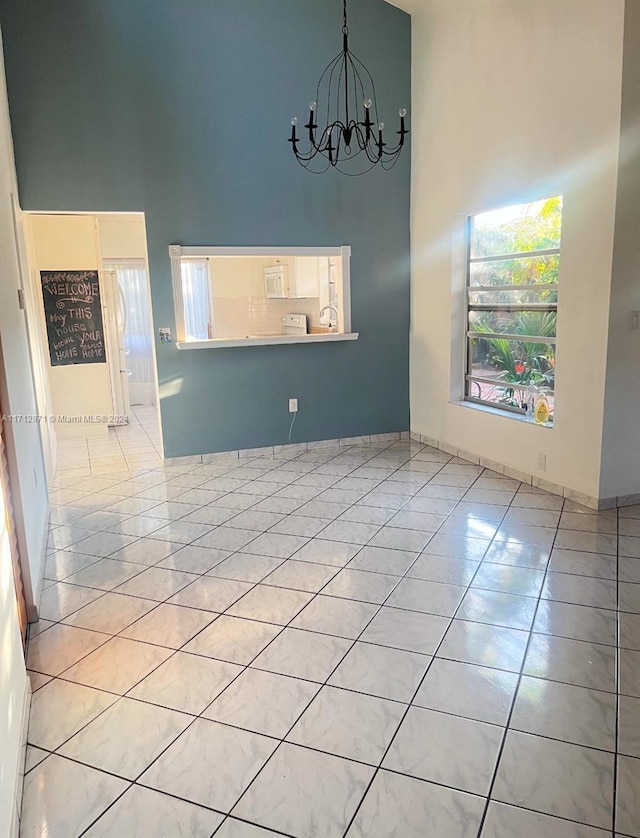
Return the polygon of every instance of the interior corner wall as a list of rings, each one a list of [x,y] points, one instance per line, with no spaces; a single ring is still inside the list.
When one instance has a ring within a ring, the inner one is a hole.
[[[640,496],[640,328],[631,329],[632,311],[640,315],[640,0],[626,0],[622,89],[620,160],[617,197],[607,363],[600,495],[604,498],[632,496]]]
[[[0,341],[5,370],[6,392],[2,407],[4,413],[23,417],[38,416],[25,312],[21,310],[18,293],[22,288],[17,241],[14,223],[12,196],[16,196],[15,172],[2,64],[0,60]],[[43,567],[45,538],[48,522],[48,497],[42,443],[38,421],[19,420],[6,422],[4,428],[7,441],[7,452],[12,480],[12,494],[17,519],[18,533],[28,605],[32,606],[38,599]]]
[[[412,17],[413,93],[411,364],[411,430],[591,497],[598,495],[619,143],[624,0],[537,0],[533,3],[504,0],[426,0]],[[462,216],[560,194],[564,196],[559,299],[555,426],[550,429],[456,404],[456,387],[463,392],[463,286],[452,291],[452,263],[459,258],[453,232]],[[538,471],[538,453],[546,454],[546,472]]]
[[[352,324],[359,341],[289,346],[249,347],[181,352],[172,344],[156,344],[165,454],[169,456],[286,443],[289,429],[288,397],[298,397],[300,406],[293,442],[406,430],[409,425],[409,216],[410,156],[408,147],[391,172],[376,168],[364,177],[350,178],[333,171],[314,177],[296,164],[287,141],[294,113],[304,120],[324,65],[341,49],[341,0],[189,0],[102,0],[97,4],[73,0],[4,0],[0,6],[21,203],[28,210],[145,212],[155,327],[175,327],[168,244],[298,247],[351,245]],[[394,133],[399,109],[410,101],[410,16],[380,0],[350,0],[351,47],[373,73],[381,117]]]
[[[20,277],[12,198],[16,190],[3,66],[0,55],[0,338],[6,385],[2,407],[6,414],[37,414],[25,317],[18,304]],[[17,820],[26,731],[23,727],[24,711],[28,703],[30,692],[21,642],[9,540],[4,525],[0,530],[0,836],[17,836]],[[4,427],[8,458],[13,461],[12,495],[19,526],[19,543],[27,598],[37,601],[42,573],[43,548],[48,514],[45,471],[38,423],[32,422],[6,423]],[[5,522],[4,498],[0,496],[0,521]]]

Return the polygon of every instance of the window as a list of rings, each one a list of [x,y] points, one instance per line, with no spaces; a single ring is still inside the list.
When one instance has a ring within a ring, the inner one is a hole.
[[[256,341],[263,343],[300,342],[300,338],[313,340],[330,339],[354,339],[350,332],[349,269],[350,248],[258,248],[184,247],[173,245],[169,248],[172,267],[178,348],[194,348],[194,344],[225,345]]]
[[[531,414],[534,401],[539,393],[545,393],[553,422],[555,376],[558,287],[562,210],[562,196],[506,208],[473,216],[468,221],[466,372],[465,399],[521,414]]]
[[[185,340],[205,340],[213,337],[213,315],[208,264],[207,259],[182,259],[180,264],[182,297],[183,301]]]

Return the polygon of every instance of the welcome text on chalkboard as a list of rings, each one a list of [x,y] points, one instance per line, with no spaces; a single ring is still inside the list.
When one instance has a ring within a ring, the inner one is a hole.
[[[76,271],[40,271],[51,365],[106,363],[105,345],[98,274],[97,270]]]

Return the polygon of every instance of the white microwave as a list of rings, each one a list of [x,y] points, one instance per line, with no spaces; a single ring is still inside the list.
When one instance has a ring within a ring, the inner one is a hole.
[[[287,269],[287,265],[279,265],[271,267],[264,268],[265,294],[267,298],[286,298],[288,294]]]

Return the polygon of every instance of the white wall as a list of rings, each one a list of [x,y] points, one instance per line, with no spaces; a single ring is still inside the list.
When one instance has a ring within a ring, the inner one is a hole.
[[[413,14],[412,228],[411,430],[590,496],[598,495],[618,157],[624,1],[614,0],[425,0]],[[564,199],[558,330],[555,427],[549,429],[453,403],[462,396],[463,275],[452,267],[462,254],[462,243],[453,235],[462,217],[486,210],[563,193]],[[547,454],[547,472],[537,471],[538,452]]]
[[[2,402],[5,413],[37,414],[25,317],[18,304],[20,281],[17,244],[13,220],[12,199],[17,193],[0,41],[0,340],[4,362],[7,389]],[[0,836],[11,836],[16,820],[23,760],[24,731],[22,725],[24,709],[29,697],[29,687],[21,645],[9,545],[5,528],[4,501],[0,498],[0,648]],[[12,490],[26,594],[31,606],[38,596],[42,574],[43,548],[48,516],[48,507],[44,463],[38,423],[5,424],[8,457],[13,468]]]
[[[146,235],[143,215],[129,214],[127,215],[97,215],[97,219],[100,253],[102,260],[115,259],[147,259]]]
[[[3,66],[0,62],[0,341],[4,360],[7,390],[6,403],[2,405],[4,412],[16,415],[38,416],[35,396],[25,313],[20,309],[18,291],[21,287],[17,243],[13,215],[13,205],[17,192]],[[5,424],[8,461],[14,472],[13,500],[18,520],[18,536],[24,561],[25,584],[30,607],[37,600],[42,573],[44,533],[48,519],[48,498],[40,429],[37,422],[17,422]]]
[[[273,259],[266,258],[228,257],[216,257],[209,260],[209,268],[212,281],[213,294],[214,298],[257,297],[265,297],[264,269],[274,263]]]
[[[17,615],[17,607],[11,561],[9,538],[5,523],[5,507],[0,484],[0,683],[0,780],[0,836],[11,836],[17,822],[19,797],[24,758],[24,735],[26,731],[22,729],[24,710],[30,694]]]
[[[629,495],[640,495],[640,329],[630,330],[630,311],[640,312],[640,0],[628,0],[625,9],[625,22],[620,156],[613,263],[613,274],[609,326],[609,335],[600,495],[605,498]]]

